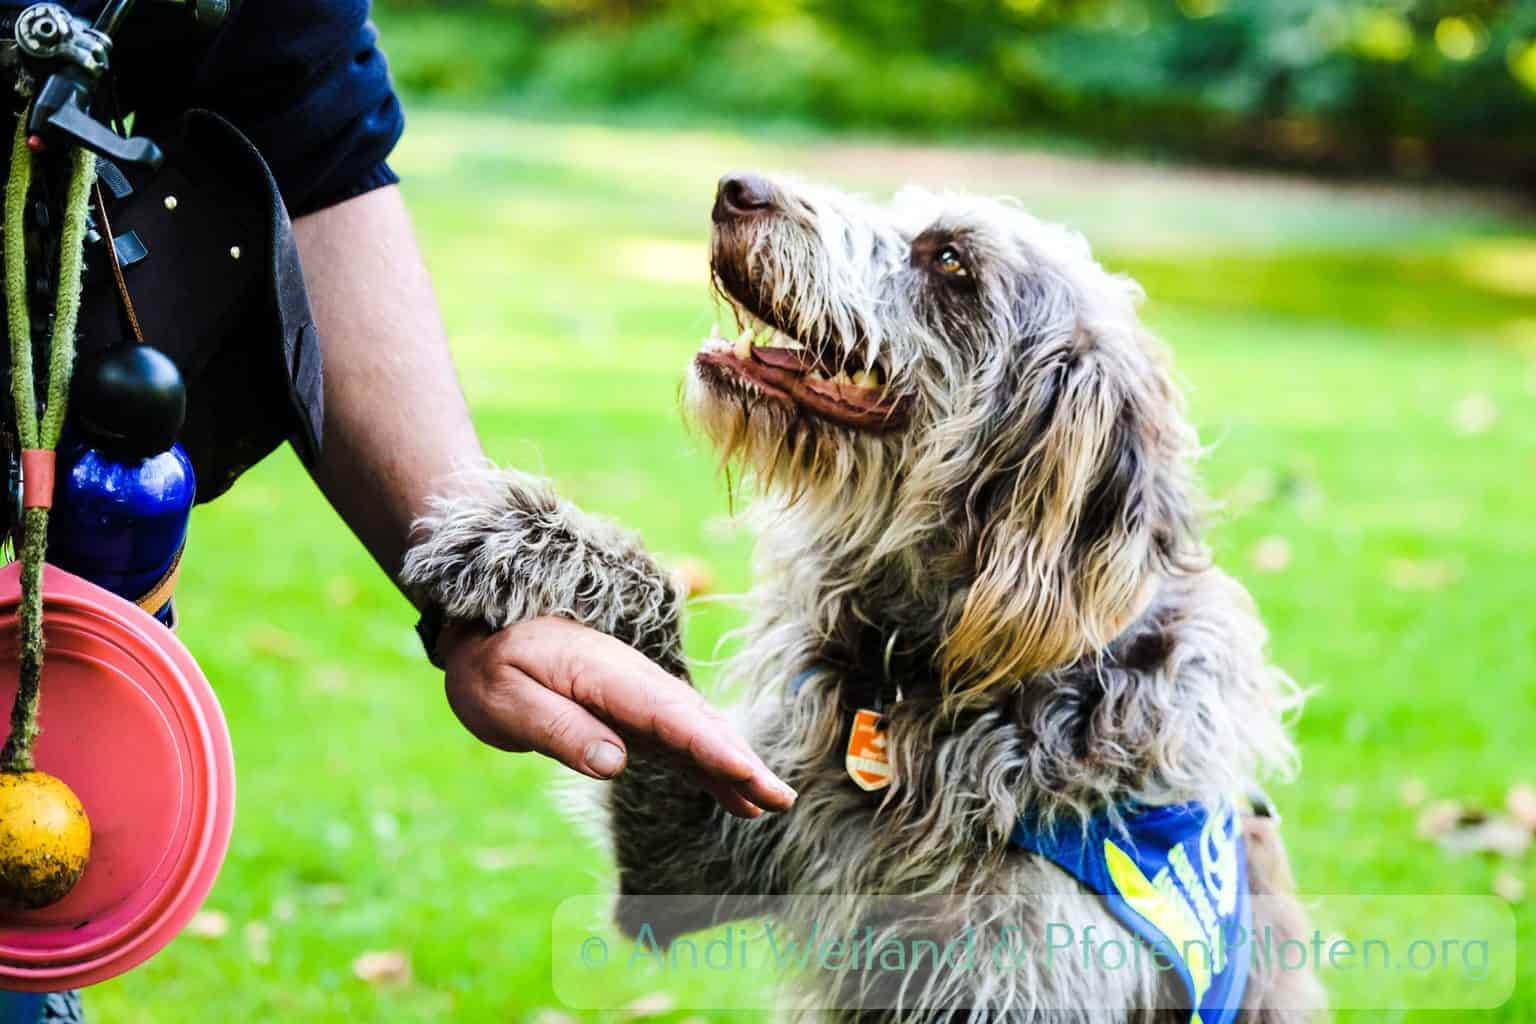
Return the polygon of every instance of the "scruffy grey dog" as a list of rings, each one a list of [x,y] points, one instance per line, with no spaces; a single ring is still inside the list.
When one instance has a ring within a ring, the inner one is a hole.
[[[1021,815],[1066,828],[1107,807],[1222,801],[1293,764],[1284,720],[1299,692],[1265,657],[1265,632],[1244,589],[1211,565],[1199,535],[1201,501],[1190,471],[1198,447],[1161,346],[1138,324],[1138,287],[1100,268],[1082,238],[1001,201],[907,192],[885,209],[824,189],[742,175],[723,179],[713,209],[712,270],[741,333],[707,340],[687,374],[689,416],[765,493],[752,511],[761,533],[746,641],[724,672],[756,695],[743,712],[755,749],[800,795],[791,813],[736,820],[663,763],[638,753],[608,795],[609,828],[619,876],[618,924],[632,933],[645,924],[661,942],[727,917],[764,910],[789,917],[837,914],[858,925],[862,895],[941,896],[944,909],[922,921],[870,920],[885,934],[936,932],[991,913],[988,896],[1032,893],[1022,924],[1033,940],[1052,918],[1125,934],[1103,905],[1053,864],[1008,842]],[[569,616],[618,636],[682,675],[678,597],[665,574],[633,540],[555,500],[540,482],[507,474],[493,493],[440,503],[408,561],[408,579],[455,615],[499,626],[544,613]],[[802,1002],[854,1020],[1189,1020],[1188,999],[1152,961],[1114,972],[1066,959],[984,975],[922,970],[896,981],[850,971],[824,977]],[[1313,974],[1254,966],[1240,1020],[1304,1020],[1322,1000]],[[893,773],[888,789],[866,793],[843,767],[852,708],[879,704]],[[1251,892],[1286,897],[1292,884],[1273,818],[1243,820]],[[1279,899],[1256,901],[1256,927],[1305,936],[1303,916]]]

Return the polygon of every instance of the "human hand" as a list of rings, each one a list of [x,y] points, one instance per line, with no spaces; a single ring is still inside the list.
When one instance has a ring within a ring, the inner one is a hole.
[[[467,730],[483,742],[499,749],[516,752],[538,751],[591,778],[611,779],[624,770],[630,743],[651,745],[670,755],[689,776],[735,816],[753,819],[764,812],[789,810],[796,794],[773,774],[727,722],[694,688],[668,674],[632,648],[607,635],[565,619],[544,616],[490,634],[451,622],[442,632],[437,650],[445,667],[445,686],[449,704]]]

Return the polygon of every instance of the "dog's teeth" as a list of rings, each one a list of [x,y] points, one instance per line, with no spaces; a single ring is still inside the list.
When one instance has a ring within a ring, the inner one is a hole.
[[[846,371],[841,370],[829,380],[835,384],[850,385],[853,383]]]
[[[750,329],[743,332],[734,344],[734,353],[737,358],[744,361],[749,359],[753,345],[753,336]]]
[[[819,369],[812,369],[806,374],[807,378],[811,380],[823,381],[827,379]]]
[[[851,385],[865,389],[874,389],[879,387],[881,383],[879,371],[874,369],[867,369],[853,373],[850,378]]]

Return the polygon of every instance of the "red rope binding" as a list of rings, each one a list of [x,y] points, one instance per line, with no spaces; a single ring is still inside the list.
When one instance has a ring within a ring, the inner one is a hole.
[[[53,500],[55,469],[55,451],[50,449],[23,449],[20,454],[22,473],[22,504],[24,508],[50,508]]]

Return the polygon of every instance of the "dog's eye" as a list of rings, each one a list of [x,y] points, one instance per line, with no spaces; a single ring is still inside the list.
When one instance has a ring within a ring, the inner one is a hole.
[[[946,246],[939,250],[935,257],[935,266],[943,273],[958,277],[969,277],[969,271],[961,257],[958,249],[953,246]]]

